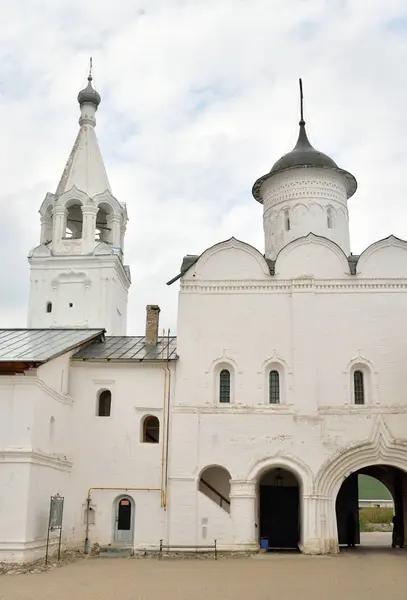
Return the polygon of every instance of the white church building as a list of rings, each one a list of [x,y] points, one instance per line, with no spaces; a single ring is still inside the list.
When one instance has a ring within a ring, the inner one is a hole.
[[[349,514],[358,522],[358,473],[376,477],[390,489],[400,519],[407,523],[407,242],[391,236],[373,244],[357,256],[350,252],[348,202],[354,202],[356,178],[309,144],[302,114],[297,145],[253,184],[253,197],[263,205],[264,252],[232,237],[194,256],[185,255],[179,274],[167,283],[179,282],[177,337],[159,335],[159,306],[147,306],[146,329],[138,336],[126,336],[127,299],[131,283],[130,269],[124,262],[127,207],[113,195],[95,134],[95,115],[101,100],[90,79],[86,88],[79,93],[80,129],[55,193],[48,193],[40,208],[41,225],[40,244],[29,253],[30,285],[28,329],[0,329],[0,561],[27,561],[44,555],[48,529],[50,496],[58,494],[64,498],[62,541],[65,546],[90,549],[95,545],[152,551],[161,545],[216,546],[222,551],[258,551],[260,543],[271,548],[296,548],[307,554],[337,553],[346,539]],[[58,532],[50,532],[53,544]]]

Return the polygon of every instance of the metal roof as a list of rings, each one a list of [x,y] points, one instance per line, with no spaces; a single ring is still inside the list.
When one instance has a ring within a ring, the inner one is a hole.
[[[107,337],[101,342],[97,341],[82,349],[73,356],[75,360],[116,361],[133,361],[140,362],[146,360],[160,361],[165,360],[175,360],[178,358],[176,345],[177,339],[175,336],[165,337],[159,337],[156,346],[146,345],[145,336],[114,336]]]
[[[0,364],[6,362],[11,363],[20,362],[41,364],[66,352],[75,349],[82,344],[95,338],[102,337],[104,333],[104,329],[0,329]]]

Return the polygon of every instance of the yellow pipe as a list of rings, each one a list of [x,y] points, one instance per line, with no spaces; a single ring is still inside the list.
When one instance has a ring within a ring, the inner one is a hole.
[[[167,404],[167,423],[165,439],[166,444],[165,453],[165,466],[164,489],[164,511],[167,507],[167,499],[168,477],[168,466],[169,444],[169,429],[170,407],[171,381],[171,372],[169,366],[169,355],[170,333],[170,329],[168,329],[167,337],[167,351],[166,368],[168,375],[168,381]]]
[[[164,474],[165,470],[164,466],[165,456],[165,432],[166,414],[167,376],[167,372],[164,366],[164,345],[165,329],[163,329],[162,342],[162,357],[161,366],[164,372],[164,379],[163,402],[163,419],[161,433],[161,442],[162,446],[161,461],[161,507],[165,509],[166,501],[164,486]]]

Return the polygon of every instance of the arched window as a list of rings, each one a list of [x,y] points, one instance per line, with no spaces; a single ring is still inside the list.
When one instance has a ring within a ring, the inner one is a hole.
[[[159,419],[154,416],[147,416],[144,420],[143,424],[142,433],[142,443],[159,443],[159,432],[160,428]]]
[[[289,210],[285,210],[284,212],[284,216],[285,228],[288,232],[289,231],[291,227],[290,226],[290,221]]]
[[[224,368],[220,373],[219,378],[219,403],[230,403],[230,392],[231,388],[230,381],[230,372]]]
[[[272,370],[269,374],[269,404],[280,404],[280,380],[278,371]]]
[[[47,302],[46,307],[46,311],[47,313],[51,313],[52,311],[52,302],[48,301],[50,302]]]
[[[354,381],[354,403],[362,406],[365,402],[364,378],[362,370],[355,370],[353,375]]]
[[[97,415],[101,417],[109,417],[111,413],[111,393],[109,390],[105,390],[100,393],[98,401],[98,408]]]
[[[327,225],[329,229],[333,229],[334,225],[334,218],[333,211],[332,207],[328,207],[327,212]]]

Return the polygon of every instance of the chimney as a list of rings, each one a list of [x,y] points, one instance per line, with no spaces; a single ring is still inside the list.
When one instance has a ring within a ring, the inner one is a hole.
[[[146,305],[146,328],[145,337],[147,345],[156,345],[158,341],[159,321],[159,317],[160,309],[158,305]]]

